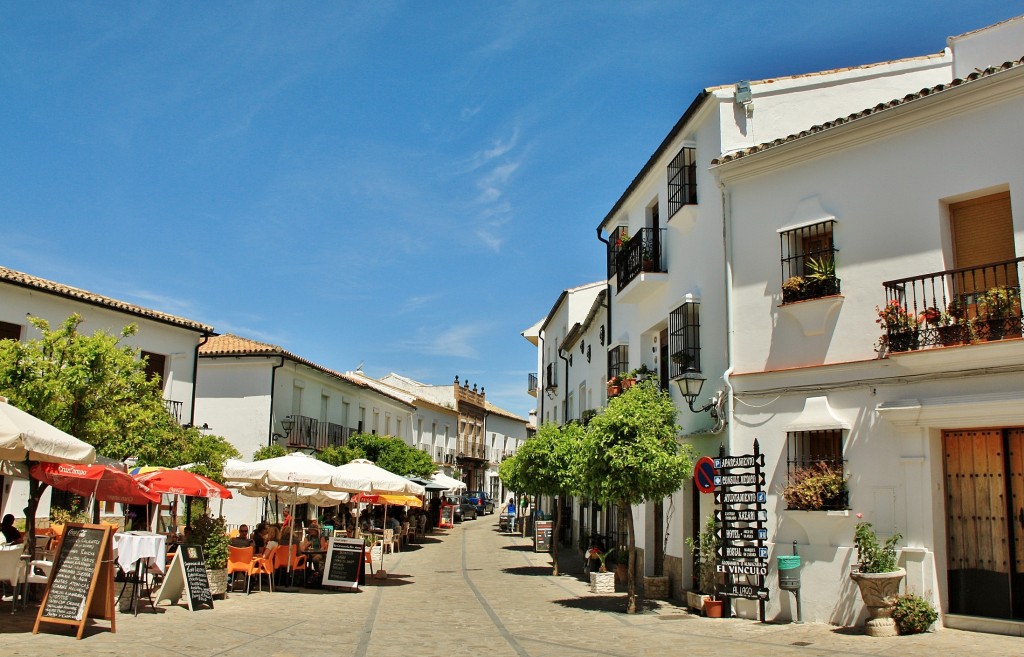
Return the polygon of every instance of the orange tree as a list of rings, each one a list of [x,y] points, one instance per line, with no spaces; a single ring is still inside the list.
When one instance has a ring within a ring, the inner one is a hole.
[[[676,438],[680,430],[676,422],[677,410],[668,392],[658,388],[652,380],[636,384],[620,396],[611,399],[606,409],[591,420],[583,437],[576,466],[582,492],[601,502],[618,505],[626,514],[628,533],[628,578],[627,613],[635,613],[637,608],[636,584],[634,574],[636,557],[634,520],[631,507],[648,502],[658,502],[678,490],[693,467],[692,449],[679,444]]]

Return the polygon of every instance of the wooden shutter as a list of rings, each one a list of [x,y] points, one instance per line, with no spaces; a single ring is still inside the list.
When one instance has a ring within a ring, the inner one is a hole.
[[[956,268],[977,267],[1016,258],[1009,191],[949,205],[954,251],[954,263]]]

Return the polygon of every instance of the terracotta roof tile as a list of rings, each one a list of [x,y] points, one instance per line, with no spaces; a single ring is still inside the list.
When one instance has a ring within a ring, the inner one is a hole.
[[[0,281],[23,287],[48,293],[89,304],[109,308],[130,314],[202,333],[214,333],[213,327],[191,320],[139,306],[52,281],[0,266]]]
[[[900,98],[877,104],[873,107],[811,127],[798,133],[749,147],[712,160],[711,166],[717,166],[738,160],[754,154],[853,122],[883,111],[901,106],[950,89],[974,82],[1013,68],[1024,66],[1024,58],[988,68],[983,71],[976,71],[965,77],[955,79],[948,83],[940,84]]]

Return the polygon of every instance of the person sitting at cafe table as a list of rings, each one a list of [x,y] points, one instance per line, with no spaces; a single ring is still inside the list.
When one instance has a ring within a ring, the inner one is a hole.
[[[265,522],[260,522],[254,529],[251,536],[254,546],[254,555],[262,555],[265,549],[267,540],[266,538],[268,530]]]
[[[12,513],[4,515],[0,526],[0,530],[7,544],[13,545],[22,543],[23,539],[23,534],[14,525],[15,518]]]
[[[249,536],[249,527],[244,524],[239,527],[238,535],[229,541],[229,546],[240,548],[246,548],[254,545],[253,541]]]

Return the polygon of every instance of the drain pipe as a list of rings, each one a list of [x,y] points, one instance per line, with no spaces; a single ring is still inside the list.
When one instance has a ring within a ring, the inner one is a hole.
[[[717,182],[721,192],[721,196],[723,223],[723,238],[725,311],[726,315],[726,368],[722,375],[726,390],[726,398],[720,402],[720,406],[725,406],[718,411],[723,418],[725,434],[725,439],[728,451],[732,448],[733,405],[732,400],[733,390],[730,378],[734,370],[734,336],[733,287],[732,252],[731,199],[726,185],[719,178]]]
[[[544,399],[545,395],[544,386],[546,383],[545,370],[546,368],[544,355],[545,355],[544,347],[546,331],[542,329],[538,334],[540,357],[540,364],[541,370],[538,374],[538,389],[537,394],[540,401],[539,409],[539,415],[537,429],[544,421],[544,408],[545,404]]]
[[[562,424],[568,423],[568,415],[569,411],[568,404],[569,378],[568,380],[569,368],[569,360],[564,355],[564,348],[559,347],[557,351],[557,356],[565,362],[565,369],[563,397],[563,403],[564,403],[562,419]]]
[[[607,282],[606,285],[606,307],[607,311],[606,315],[607,337],[605,348],[612,343],[612,312],[611,295],[610,272],[606,271]],[[598,240],[605,244],[605,266],[608,267],[608,250],[610,246],[610,241],[602,236],[600,226],[596,230]],[[607,354],[606,356],[606,369],[607,367]],[[605,371],[605,377],[609,373]]]
[[[212,335],[205,333],[201,337],[201,341],[195,347],[193,361],[192,384],[191,406],[190,409],[189,426],[194,426],[195,422],[195,406],[197,394],[198,363],[199,355],[199,351],[202,346],[207,343]]]
[[[268,447],[274,444],[274,397],[276,385],[276,371],[284,365],[285,360],[285,356],[280,356],[280,363],[272,367],[270,387],[270,410],[268,424]]]

